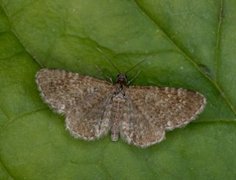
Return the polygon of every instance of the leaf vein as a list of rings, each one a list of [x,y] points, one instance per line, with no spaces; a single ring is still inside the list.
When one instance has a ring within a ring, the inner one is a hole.
[[[209,81],[211,82],[211,83],[216,89],[220,94],[223,99],[235,116],[236,114],[236,109],[233,105],[228,96],[226,96],[223,90],[217,82],[206,74],[200,67],[197,60],[192,56],[190,52],[187,50],[175,40],[172,38],[170,34],[166,31],[164,27],[161,26],[159,22],[157,22],[157,21],[139,2],[139,0],[134,0],[134,1],[139,9],[143,12],[143,14],[147,16],[150,20],[152,22],[157,26],[166,38],[172,45],[176,47],[176,48],[179,52],[181,54],[185,57],[185,59],[189,61],[198,72]],[[222,6],[222,11],[219,12],[223,12],[223,8]],[[220,30],[221,28],[221,23],[220,25]],[[224,0],[220,0],[222,1]],[[223,3],[222,4],[223,6]]]

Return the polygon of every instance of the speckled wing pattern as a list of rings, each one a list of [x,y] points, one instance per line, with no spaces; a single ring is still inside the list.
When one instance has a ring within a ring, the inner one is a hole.
[[[171,130],[184,126],[196,118],[197,115],[202,112],[206,104],[206,100],[204,96],[197,92],[191,91],[185,89],[179,88],[180,89],[165,87],[166,88],[152,87],[151,86],[147,87],[131,86],[126,89],[126,95],[129,100],[127,106],[129,107],[127,112],[124,115],[125,118],[123,119],[121,127],[121,137],[129,143],[133,144],[140,147],[147,147],[161,141],[165,138],[165,130]],[[129,117],[125,117],[127,113]]]
[[[110,83],[86,76],[82,76],[76,73],[68,72],[61,70],[45,69],[41,69],[36,76],[36,81],[42,97],[47,104],[54,110],[59,113],[65,115],[66,119],[66,127],[74,137],[81,138],[85,140],[92,140],[100,137],[108,133],[110,125],[109,118],[110,114],[109,105],[111,100],[110,95],[114,87]]]
[[[82,76],[76,73],[68,72],[60,70],[41,69],[36,76],[36,82],[43,98],[56,112],[63,114],[66,118],[66,127],[74,137],[86,140],[93,140],[101,137],[111,131],[111,137],[113,141],[117,141],[120,135],[127,143],[144,148],[164,140],[166,130],[170,130],[184,126],[196,118],[197,115],[203,111],[206,103],[205,97],[199,93],[180,88],[163,88],[147,86],[136,86],[124,87],[119,84],[113,85],[105,81],[86,76]]]

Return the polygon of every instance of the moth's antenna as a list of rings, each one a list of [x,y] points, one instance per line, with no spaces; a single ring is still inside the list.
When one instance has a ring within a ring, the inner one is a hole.
[[[136,64],[131,68],[127,71],[124,73],[126,74],[135,68],[140,64],[144,62],[145,61],[147,60],[145,59],[142,60]]]
[[[120,71],[115,65],[108,57],[100,48],[95,48],[99,51],[99,53],[100,51],[103,56],[113,67],[114,68],[118,71],[119,75],[121,72]]]

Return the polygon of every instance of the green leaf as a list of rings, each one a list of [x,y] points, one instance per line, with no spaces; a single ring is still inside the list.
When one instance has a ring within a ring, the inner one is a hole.
[[[87,0],[62,0],[52,1],[20,0],[11,1],[7,0],[0,0],[0,158],[0,179],[224,179],[235,179],[236,175],[235,169],[236,161],[234,157],[236,150],[236,98],[235,94],[236,88],[236,43],[236,1],[232,0],[189,1],[185,0],[167,1],[140,0],[132,1],[101,0],[97,1]],[[116,67],[121,71],[125,72],[144,59],[144,62],[128,73],[129,77],[134,77],[140,70],[140,74],[133,84],[144,85],[181,87],[198,91],[207,97],[207,107],[197,120],[184,128],[175,130],[167,133],[165,141],[146,149],[140,149],[120,141],[115,143],[111,141],[109,137],[93,142],[89,142],[73,139],[64,128],[64,118],[54,113],[42,102],[34,80],[35,73],[43,67],[64,69],[99,78],[113,77],[117,75]]]

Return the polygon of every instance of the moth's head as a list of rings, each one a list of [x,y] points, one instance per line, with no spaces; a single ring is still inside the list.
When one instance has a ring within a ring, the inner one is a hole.
[[[126,87],[127,83],[127,76],[125,74],[121,74],[121,73],[117,75],[116,79],[116,83],[117,83],[121,85],[125,85]]]

